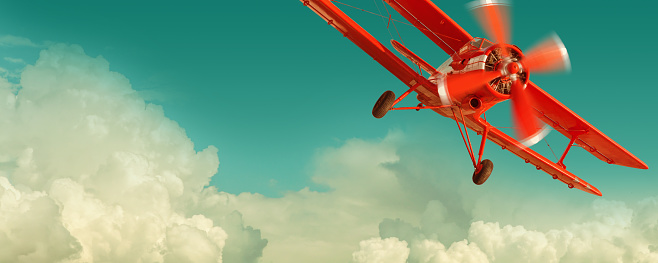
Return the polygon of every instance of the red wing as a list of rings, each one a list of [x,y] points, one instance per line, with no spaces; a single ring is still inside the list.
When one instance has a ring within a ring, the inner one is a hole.
[[[462,28],[433,3],[429,0],[384,0],[388,3],[399,13],[415,26],[436,44],[440,47],[449,55],[457,53],[462,46],[472,40],[472,37]]]
[[[542,170],[552,176],[553,179],[557,179],[571,187],[593,194],[600,196],[602,195],[598,189],[570,172],[527,147],[508,135],[497,129],[483,119],[470,115],[465,117],[465,123],[468,128],[479,134],[483,134],[485,127],[489,127],[487,138],[498,145],[520,157],[520,158],[533,165],[539,170]],[[446,117],[454,118],[450,109],[435,109],[434,111]],[[457,120],[461,122],[463,120],[457,115]]]
[[[307,6],[356,45],[363,50],[409,87],[418,83],[422,84],[415,90],[419,93],[422,93],[427,98],[424,102],[428,104],[441,104],[435,89],[431,89],[434,85],[430,83],[427,79],[421,76],[395,55],[348,16],[328,0],[299,0]]]
[[[529,148],[524,146],[514,139],[497,129],[492,127],[490,127],[487,138],[523,159],[527,162],[544,171],[553,177],[553,179],[557,179],[566,184],[570,187],[574,187],[583,191],[600,196],[602,195],[598,189],[565,169]]]
[[[578,138],[575,142],[584,149],[601,160],[608,163],[643,169],[648,169],[647,165],[625,149],[597,129],[533,83],[529,82],[526,88],[527,92],[534,102],[533,105],[538,112],[538,117],[543,121],[570,139],[573,133],[585,131],[586,133],[578,136]]]

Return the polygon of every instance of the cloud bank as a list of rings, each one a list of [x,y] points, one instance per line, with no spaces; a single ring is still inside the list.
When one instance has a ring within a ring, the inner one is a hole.
[[[471,224],[467,234],[462,241],[454,242],[448,246],[435,239],[426,237],[421,228],[414,228],[400,221],[389,223],[383,222],[380,226],[382,237],[395,236],[406,236],[401,239],[409,243],[410,250],[408,262],[656,262],[658,255],[656,235],[651,235],[656,232],[657,198],[651,198],[638,203],[633,210],[623,203],[603,200],[597,200],[587,212],[592,213],[592,218],[557,229],[552,229],[545,231],[531,230],[521,225],[503,225],[498,222],[475,221]],[[356,253],[363,253],[363,249]]]
[[[211,147],[195,153],[192,142],[178,124],[165,117],[161,107],[144,102],[125,77],[109,70],[109,63],[100,57],[90,58],[79,46],[54,45],[41,52],[38,62],[23,69],[19,83],[11,83],[14,78],[0,77],[0,245],[0,262],[412,262],[658,262],[658,197],[651,197],[633,205],[583,195],[584,202],[573,202],[553,192],[528,196],[514,188],[494,185],[474,186],[464,167],[451,163],[424,140],[394,130],[380,140],[349,139],[339,146],[318,150],[312,164],[312,181],[327,187],[329,191],[314,191],[309,188],[289,192],[280,198],[269,198],[256,193],[229,194],[207,185],[218,167],[217,148]]]
[[[314,180],[332,188],[327,192],[315,192],[308,189],[289,193],[281,198],[267,198],[257,194],[244,193],[236,196],[220,193],[215,202],[207,203],[209,207],[225,204],[225,209],[240,209],[248,223],[261,229],[271,242],[264,251],[264,258],[279,262],[449,262],[656,262],[658,255],[658,197],[651,197],[633,205],[582,194],[583,199],[595,200],[579,203],[551,192],[528,195],[521,193],[513,186],[491,186],[484,188],[473,185],[468,176],[452,176],[461,168],[442,163],[441,169],[436,169],[438,159],[445,158],[427,151],[399,132],[392,132],[385,139],[374,141],[353,139],[336,148],[327,148],[317,154],[314,169]]]
[[[166,118],[161,107],[145,103],[131,87],[128,80],[120,74],[109,70],[109,63],[100,57],[90,58],[79,46],[54,45],[42,52],[35,65],[29,65],[23,70],[19,83],[12,84],[6,79],[0,79],[0,229],[0,262],[219,262],[226,261],[255,262],[268,241],[261,238],[259,231],[244,226],[240,215],[235,213],[210,218],[202,213],[192,213],[194,200],[198,199],[218,167],[217,150],[214,146],[195,153],[192,143],[178,124]],[[4,37],[1,42],[29,45],[25,40]]]

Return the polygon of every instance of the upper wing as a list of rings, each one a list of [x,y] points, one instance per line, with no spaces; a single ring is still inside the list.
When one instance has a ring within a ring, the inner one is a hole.
[[[538,117],[543,121],[564,135],[568,138],[578,134],[576,143],[601,160],[610,164],[614,164],[636,168],[644,169],[648,169],[647,165],[586,121],[565,106],[540,88],[532,82],[528,82],[526,90],[529,95],[535,102],[535,108],[538,112]]]
[[[368,54],[409,87],[419,84],[415,91],[424,95],[425,103],[432,104],[440,102],[436,88],[430,89],[434,85],[411,68],[360,26],[347,15],[328,0],[299,0],[306,6],[307,6],[336,29]]]
[[[470,41],[473,38],[462,28],[433,3],[429,0],[384,0],[388,3],[399,13],[415,26],[436,44],[444,50],[448,55],[452,55],[458,52],[460,48]]]

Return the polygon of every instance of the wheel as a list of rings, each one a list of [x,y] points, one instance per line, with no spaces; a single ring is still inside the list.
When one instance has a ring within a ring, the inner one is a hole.
[[[389,90],[383,93],[379,98],[375,104],[373,108],[372,113],[375,118],[380,118],[384,117],[386,113],[390,110],[395,100],[395,93]]]
[[[473,182],[478,185],[480,185],[484,183],[489,177],[492,172],[493,168],[493,162],[488,159],[484,159],[481,163],[480,162],[479,169],[474,170],[476,171],[473,174]]]

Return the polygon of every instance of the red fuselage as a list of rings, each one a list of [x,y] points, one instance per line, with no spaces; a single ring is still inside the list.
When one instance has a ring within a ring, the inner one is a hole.
[[[446,81],[450,82],[451,78],[446,76],[453,76],[456,82],[460,82],[459,74],[469,73],[469,78],[473,78],[473,73],[480,71],[484,74],[497,71],[503,72],[502,76],[494,79],[483,85],[463,85],[463,83],[445,84],[445,97],[441,99],[444,104],[448,102],[453,105],[460,105],[464,110],[464,114],[474,114],[479,115],[498,103],[510,98],[510,90],[511,81],[515,78],[520,78],[525,85],[528,80],[528,73],[521,62],[523,55],[518,47],[512,45],[494,44],[483,38],[475,38],[465,45],[438,68],[435,76],[431,77],[435,82]],[[510,58],[504,60],[501,52],[510,52]],[[441,95],[441,86],[438,82],[439,95]],[[473,82],[465,78],[462,82]]]

